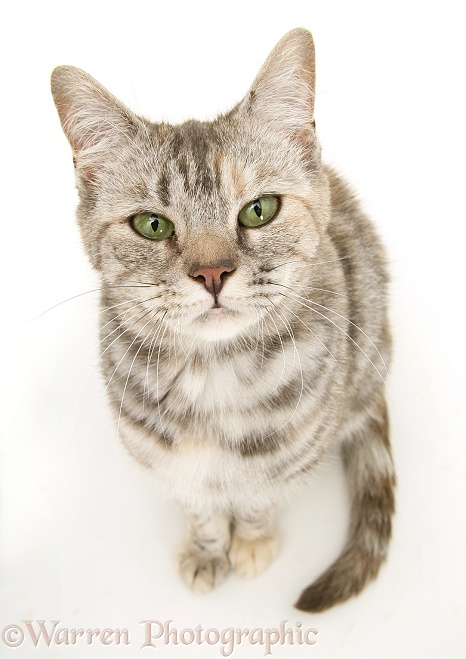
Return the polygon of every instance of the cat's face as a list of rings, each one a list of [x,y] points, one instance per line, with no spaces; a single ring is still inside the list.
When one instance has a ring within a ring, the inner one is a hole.
[[[130,300],[137,310],[135,321],[141,326],[163,317],[166,329],[192,341],[218,341],[240,336],[248,327],[265,319],[280,305],[283,287],[299,288],[311,263],[328,219],[328,192],[312,121],[313,97],[313,53],[307,32],[298,30],[285,37],[271,54],[246,97],[233,111],[211,123],[191,122],[176,126],[152,124],[132,114],[88,75],[70,67],[61,67],[54,73],[53,92],[62,121],[74,151],[80,202],[78,218],[89,257],[112,289],[112,304]]]

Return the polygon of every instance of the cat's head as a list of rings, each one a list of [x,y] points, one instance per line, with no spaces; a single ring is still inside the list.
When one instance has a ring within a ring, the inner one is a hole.
[[[190,121],[176,126],[152,123],[129,110],[89,75],[75,67],[59,66],[52,74],[52,91],[65,134],[72,145],[79,196],[78,219],[87,253],[116,300],[138,299],[140,313],[163,314],[164,322],[181,334],[203,340],[227,340],[241,335],[248,327],[270,316],[281,303],[278,286],[298,286],[311,262],[329,218],[328,183],[320,161],[320,149],[315,133],[314,114],[315,64],[311,33],[299,28],[287,34],[272,51],[243,101],[227,114],[211,122]]]

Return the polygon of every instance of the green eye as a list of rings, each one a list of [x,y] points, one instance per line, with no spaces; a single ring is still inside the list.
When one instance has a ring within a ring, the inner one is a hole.
[[[143,236],[152,240],[163,240],[169,238],[174,232],[174,225],[170,220],[158,214],[147,212],[141,212],[132,217],[131,220],[134,229]]]
[[[256,199],[245,206],[240,212],[238,218],[239,222],[245,226],[250,228],[259,227],[269,222],[277,213],[279,206],[279,201],[277,197],[270,195]]]

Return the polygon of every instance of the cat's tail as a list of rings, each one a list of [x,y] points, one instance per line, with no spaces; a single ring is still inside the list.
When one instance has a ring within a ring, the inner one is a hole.
[[[363,423],[342,446],[343,463],[351,496],[351,516],[349,537],[341,555],[314,583],[304,590],[295,606],[301,610],[312,612],[322,611],[359,593],[369,580],[375,578],[386,555],[391,532],[391,518],[394,511],[394,489],[395,481],[388,434],[388,418],[385,402],[381,401],[376,410],[371,412]]]

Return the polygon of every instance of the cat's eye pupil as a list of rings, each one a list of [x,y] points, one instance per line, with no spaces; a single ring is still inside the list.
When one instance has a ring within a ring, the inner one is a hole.
[[[266,224],[275,217],[279,209],[279,198],[274,195],[265,195],[252,200],[249,204],[248,204],[242,208],[238,216],[239,223],[249,228],[255,228],[260,227]]]
[[[171,237],[174,234],[175,228],[172,222],[167,218],[159,214],[148,212],[139,212],[131,218],[131,222],[134,229],[143,236],[152,240],[164,240]]]

